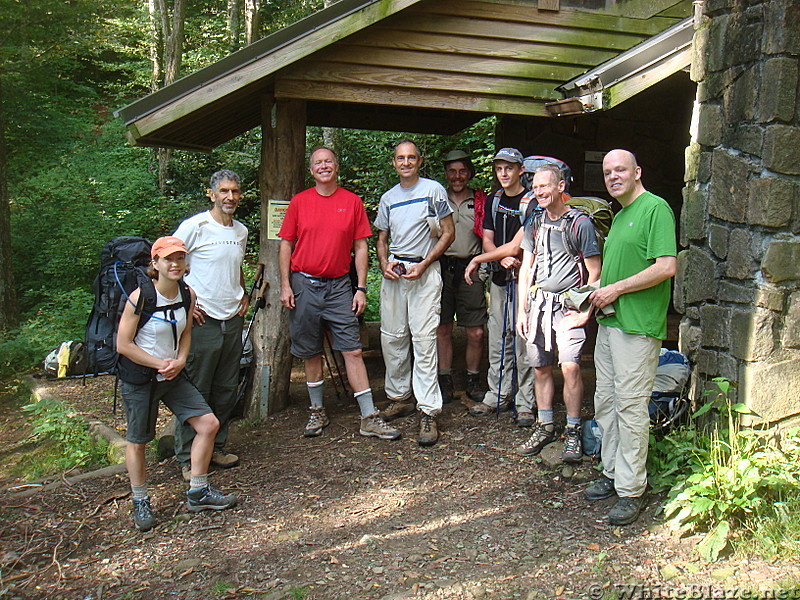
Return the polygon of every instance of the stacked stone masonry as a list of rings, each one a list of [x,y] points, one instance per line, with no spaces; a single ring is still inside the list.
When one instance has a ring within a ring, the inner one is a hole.
[[[770,424],[800,415],[800,107],[800,13],[795,0],[706,0],[696,24],[691,77],[697,84],[696,133],[686,152],[684,200],[681,216],[681,250],[675,286],[675,306],[683,315],[680,327],[680,347],[694,361],[693,392],[698,399],[712,377],[722,376],[738,383],[737,397]]]

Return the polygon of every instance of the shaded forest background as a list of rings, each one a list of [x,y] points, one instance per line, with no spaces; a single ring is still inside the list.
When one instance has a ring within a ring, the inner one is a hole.
[[[245,195],[237,215],[250,229],[249,262],[254,263],[258,254],[260,200],[257,181],[261,136],[258,128],[206,154],[131,147],[121,122],[113,117],[113,111],[182,76],[213,62],[245,45],[323,8],[324,0],[0,0],[0,21],[6,34],[0,42],[0,376],[30,368],[61,341],[81,338],[92,300],[91,286],[104,242],[118,235],[141,235],[151,239],[171,232],[183,218],[207,207],[205,191],[209,174],[220,168],[232,168],[242,176]],[[372,217],[381,193],[397,182],[390,163],[391,147],[404,134],[357,130],[324,131],[320,128],[308,128],[308,146],[332,140],[340,155],[342,184],[362,196]],[[494,119],[488,118],[453,137],[415,135],[428,159],[424,175],[442,180],[440,157],[454,146],[471,151],[480,173],[475,182],[487,188],[492,178],[489,168],[494,142]],[[377,294],[373,292],[371,311],[376,316]]]

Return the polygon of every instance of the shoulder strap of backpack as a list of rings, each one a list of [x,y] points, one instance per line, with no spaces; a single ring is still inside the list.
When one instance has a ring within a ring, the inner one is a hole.
[[[492,222],[494,223],[496,218],[497,212],[500,202],[502,195],[502,189],[498,189],[493,196],[492,205]]]

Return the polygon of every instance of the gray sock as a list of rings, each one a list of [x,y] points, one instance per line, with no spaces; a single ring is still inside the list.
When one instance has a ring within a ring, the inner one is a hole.
[[[208,473],[200,475],[192,475],[190,481],[190,490],[198,489],[207,485],[208,483]]]
[[[554,413],[553,409],[538,409],[538,421],[543,425],[553,425]]]
[[[131,489],[133,494],[133,499],[143,499],[148,497],[147,488],[147,484],[145,483],[141,485],[131,485]]]
[[[362,418],[367,417],[377,412],[374,403],[371,388],[364,389],[366,390],[354,393],[354,396],[358,403]]]
[[[580,425],[581,423],[581,418],[579,417],[572,417],[568,415],[567,418],[567,426],[570,427],[575,427]]]
[[[319,408],[323,407],[323,385],[324,381],[320,380],[322,381],[316,382],[307,382],[307,386],[310,402],[311,407]]]
[[[451,373],[451,369],[445,369],[439,368],[438,371],[438,375],[441,376],[446,375],[450,375]]]

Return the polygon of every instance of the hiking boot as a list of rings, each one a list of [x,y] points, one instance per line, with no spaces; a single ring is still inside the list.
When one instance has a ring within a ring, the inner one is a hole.
[[[412,415],[416,409],[416,404],[410,397],[409,399],[392,402],[385,410],[380,412],[379,416],[386,422]]]
[[[189,482],[191,479],[191,466],[192,465],[189,464],[185,465],[181,465],[181,474],[184,481]]]
[[[231,494],[224,494],[208,484],[204,486],[193,490],[187,490],[187,507],[189,512],[199,512],[207,510],[222,510],[230,508],[236,505],[237,499],[235,495]]]
[[[483,402],[479,402],[469,408],[470,414],[477,416],[485,416],[499,412],[503,412],[509,410],[510,406],[508,402],[501,399],[499,408],[495,401],[491,404],[487,404]]]
[[[454,386],[452,376],[451,374],[443,374],[438,376],[438,382],[442,398],[442,404],[448,404],[454,400]]]
[[[620,497],[617,502],[607,515],[610,525],[627,525],[636,521],[644,505],[643,497]]]
[[[616,495],[614,480],[609,478],[601,473],[601,477],[590,486],[584,490],[584,496],[589,500],[601,500]]]
[[[528,456],[533,455],[538,455],[544,447],[556,440],[556,436],[553,424],[544,425],[538,421],[533,427],[533,432],[531,436],[527,441],[516,449],[519,454]]]
[[[564,441],[562,451],[562,461],[569,463],[577,463],[581,461],[583,456],[581,425],[576,426],[567,426],[564,431]]]
[[[516,421],[517,426],[521,428],[526,427],[530,427],[534,425],[535,421],[535,417],[532,412],[522,411],[518,411]]]
[[[305,428],[303,436],[308,437],[312,437],[319,436],[324,428],[329,424],[329,420],[326,414],[324,407],[311,407],[309,420]]]
[[[216,466],[222,468],[229,468],[237,466],[239,463],[239,458],[237,455],[219,450],[215,450],[212,454],[211,459],[211,463]]]
[[[467,373],[467,379],[466,392],[468,397],[474,401],[481,402],[488,390],[481,380],[480,374],[473,374]]]
[[[438,441],[438,429],[435,417],[429,415],[421,411],[420,412],[419,420],[420,428],[418,442],[419,446],[432,446]]]
[[[155,525],[155,518],[151,508],[149,496],[139,499],[134,498],[132,501],[133,510],[132,511],[134,524],[139,531],[145,532],[151,530]]]
[[[393,440],[401,437],[401,432],[387,424],[379,415],[379,412],[375,414],[362,418],[360,422],[360,427],[359,434],[363,436],[374,437],[386,440]]]

